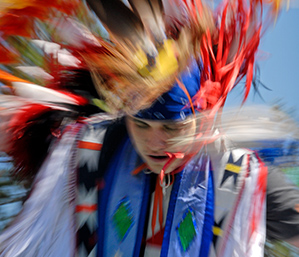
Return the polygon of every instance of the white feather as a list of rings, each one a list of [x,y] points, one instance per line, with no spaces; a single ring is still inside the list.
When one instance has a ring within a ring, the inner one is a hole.
[[[32,40],[31,42],[38,47],[44,51],[47,55],[51,55],[52,57],[56,58],[59,64],[66,66],[78,67],[81,63],[79,59],[72,55],[68,50],[64,49],[62,49],[60,45],[52,42],[41,40]]]
[[[91,32],[87,27],[71,18],[62,19],[56,18],[51,21],[51,23],[55,29],[57,34],[62,40],[64,42],[76,47],[81,48],[85,47],[87,45],[91,45],[100,47],[101,45],[94,35]]]
[[[187,26],[188,16],[188,12],[186,8],[186,4],[181,0],[162,0],[163,4],[165,16],[165,22],[166,26],[174,27],[172,26],[178,26],[179,24],[183,24],[185,26]]]
[[[221,115],[221,121],[219,126],[226,136],[226,137],[235,142],[240,142],[240,143],[269,140],[286,140],[290,138],[297,140],[299,139],[299,129],[298,124],[285,113],[277,108],[272,108],[265,106],[248,106],[250,107],[238,108],[229,108],[224,110]]]
[[[42,78],[40,79],[50,80],[54,78],[53,76],[52,76],[43,69],[41,67],[35,66],[17,66],[16,69],[17,69],[32,76],[36,78]]]
[[[57,103],[73,104],[74,105],[78,104],[77,101],[70,97],[62,93],[56,91],[49,88],[46,88],[35,84],[20,82],[13,82],[11,83],[14,89],[15,94],[22,97],[35,100],[37,101],[41,101]]]

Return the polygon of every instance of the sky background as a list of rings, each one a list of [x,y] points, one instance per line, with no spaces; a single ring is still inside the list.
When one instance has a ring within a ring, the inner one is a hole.
[[[260,67],[260,79],[264,85],[271,89],[270,91],[260,86],[259,91],[264,99],[261,99],[256,93],[255,95],[252,89],[248,99],[246,105],[259,104],[273,105],[278,103],[283,106],[283,110],[290,114],[297,122],[299,125],[299,0],[292,2],[292,7],[287,11],[282,11],[279,16],[275,25],[271,25],[261,39],[260,49],[257,55],[257,62]],[[235,105],[236,104],[240,105],[241,99],[240,95],[243,91],[239,88],[235,88],[231,93],[227,101],[227,106]]]

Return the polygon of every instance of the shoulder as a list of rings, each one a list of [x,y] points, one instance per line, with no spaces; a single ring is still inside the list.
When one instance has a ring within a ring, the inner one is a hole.
[[[245,148],[236,148],[232,147],[228,148],[225,146],[221,145],[216,141],[214,145],[213,143],[208,149],[208,153],[210,157],[213,169],[214,177],[216,180],[216,184],[222,184],[225,178],[229,175],[229,177],[234,177],[235,184],[237,181],[237,187],[239,188],[243,182],[245,177],[258,177],[260,173],[261,169],[260,168],[264,165],[257,154],[253,151],[249,149]]]
[[[291,182],[279,168],[275,167],[268,167],[267,192],[267,236],[271,239],[288,239],[299,235],[299,190],[297,186]]]

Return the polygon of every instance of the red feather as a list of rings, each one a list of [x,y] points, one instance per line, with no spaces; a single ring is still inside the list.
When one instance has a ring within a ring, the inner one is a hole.
[[[3,64],[7,64],[16,63],[18,61],[19,55],[15,53],[10,49],[8,49],[2,45],[0,43],[0,63]]]
[[[253,76],[253,66],[260,39],[262,19],[262,6],[260,1],[251,1],[250,6],[245,6],[243,0],[227,1],[221,10],[221,22],[217,33],[215,33],[213,39],[208,32],[201,43],[201,55],[203,63],[203,68],[201,82],[201,88],[199,92],[193,99],[195,106],[200,106],[201,110],[214,108],[216,111],[224,105],[226,98],[229,93],[244,76],[247,76],[243,102],[248,96]],[[217,46],[217,50],[215,52],[213,46]]]
[[[1,120],[7,120],[7,122],[1,122],[1,151],[5,152],[13,158],[14,164],[14,174],[20,177],[30,177],[35,174],[47,154],[49,144],[53,137],[52,131],[55,131],[60,125],[61,121],[65,115],[65,112],[60,112],[58,108],[46,105],[34,103],[23,102],[23,106],[18,108],[4,109],[0,111]]]

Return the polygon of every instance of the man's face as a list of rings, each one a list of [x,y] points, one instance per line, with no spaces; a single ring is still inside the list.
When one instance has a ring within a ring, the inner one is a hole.
[[[149,167],[154,173],[159,174],[169,158],[166,152],[175,153],[179,152],[185,154],[185,157],[181,159],[177,159],[171,163],[171,165],[167,168],[165,172],[168,173],[176,169],[186,160],[186,156],[191,150],[193,141],[190,140],[189,144],[179,147],[174,147],[174,143],[170,140],[179,137],[189,137],[193,138],[196,130],[196,124],[195,119],[191,118],[184,121],[156,121],[137,118],[128,115],[126,122],[130,137],[136,150]]]

